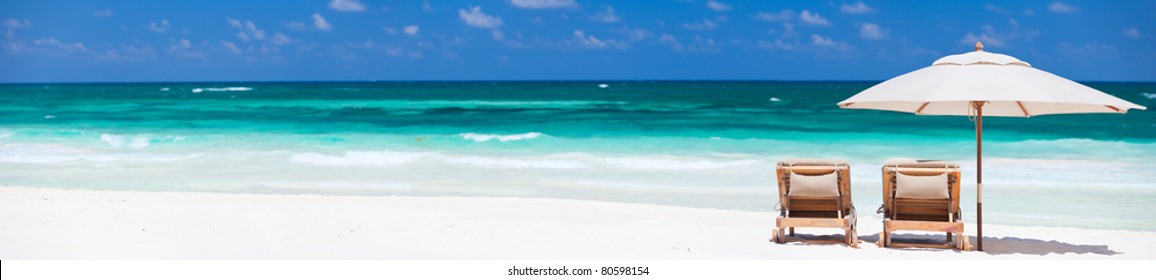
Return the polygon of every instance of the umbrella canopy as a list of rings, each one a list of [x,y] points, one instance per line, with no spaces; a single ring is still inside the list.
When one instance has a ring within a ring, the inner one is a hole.
[[[839,103],[840,107],[850,109],[871,109],[908,112],[923,115],[976,115],[970,104],[974,101],[984,101],[984,115],[989,116],[1029,117],[1038,115],[1080,113],[1124,113],[1130,109],[1146,109],[1137,105],[1075,82],[1035,68],[1027,63],[1007,55],[985,52],[980,43],[975,52],[948,56],[935,61],[932,65],[885,81]]]
[[[975,52],[947,56],[935,61],[932,65],[894,78],[873,86],[837,104],[843,109],[872,109],[915,113],[919,115],[950,115],[975,116],[977,145],[977,248],[982,251],[982,120],[984,115],[993,116],[1028,117],[1039,115],[1079,113],[1125,113],[1130,109],[1146,109],[1146,108],[1047,72],[1034,68],[1028,63],[1007,55],[985,52],[982,44],[977,42]]]

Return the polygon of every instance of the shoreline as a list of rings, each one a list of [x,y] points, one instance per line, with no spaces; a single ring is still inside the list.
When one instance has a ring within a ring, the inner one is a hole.
[[[985,252],[959,252],[950,250],[878,248],[874,243],[882,223],[869,215],[859,215],[860,250],[841,245],[788,243],[781,245],[768,242],[777,213],[545,198],[374,196],[126,191],[59,189],[2,186],[0,194],[0,259],[470,259],[891,259],[1156,259],[1156,232],[1141,231],[1012,226],[985,224]],[[798,229],[800,234],[814,238],[839,238],[840,229]],[[974,224],[967,224],[967,233],[974,243]],[[900,237],[920,236],[924,233],[909,233]]]

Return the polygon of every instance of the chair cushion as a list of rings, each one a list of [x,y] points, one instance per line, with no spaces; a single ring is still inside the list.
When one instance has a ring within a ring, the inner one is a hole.
[[[823,175],[816,175],[812,176],[799,174],[792,172],[790,174],[790,191],[787,195],[793,197],[797,196],[814,197],[839,197],[838,175],[834,172]]]
[[[896,175],[895,197],[900,198],[931,199],[945,199],[949,198],[948,189],[948,175],[944,173],[938,175],[926,176],[915,176],[898,173]]]

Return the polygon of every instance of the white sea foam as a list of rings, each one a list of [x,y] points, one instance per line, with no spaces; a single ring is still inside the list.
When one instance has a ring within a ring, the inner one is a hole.
[[[7,138],[15,134],[15,131],[13,131],[5,129],[0,129],[0,139]]]
[[[1068,139],[1044,140],[1030,140],[999,144],[996,148],[1005,153],[1022,153],[1028,155],[1060,155],[1079,156],[1084,158],[1105,159],[1117,160],[1122,159],[1149,159],[1151,154],[1156,154],[1156,144],[1150,143],[1132,143],[1120,141],[1110,141],[1070,138]]]
[[[476,156],[465,156],[463,157],[455,157],[447,158],[445,161],[450,164],[497,168],[537,169],[572,169],[587,168],[588,166],[582,162],[570,160],[544,159],[529,159],[507,158],[480,157]]]
[[[528,133],[506,135],[490,134],[466,133],[459,134],[463,139],[472,140],[476,142],[486,142],[492,140],[498,140],[501,142],[515,141],[519,140],[534,139],[544,135],[544,134],[537,132],[530,132]]]
[[[763,161],[750,159],[742,160],[712,160],[688,158],[666,157],[611,157],[603,160],[607,165],[629,169],[650,170],[713,170],[739,168],[763,165],[769,166],[769,163]]]
[[[191,91],[194,93],[199,93],[205,91],[217,92],[224,91],[250,91],[254,89],[250,87],[225,87],[223,88],[195,88]]]
[[[124,135],[105,133],[101,135],[101,141],[102,141],[116,148],[144,148],[155,142],[179,142],[184,140],[186,138],[179,136],[159,136],[143,134],[145,135]]]
[[[125,135],[107,134],[101,134],[101,140],[115,147],[143,148],[149,146],[152,140],[149,136],[135,136]]]
[[[0,145],[0,162],[11,163],[25,163],[44,164],[79,161],[83,161],[103,163],[116,162],[170,162],[191,159],[201,157],[201,154],[171,154],[149,153],[105,153],[55,144],[39,144],[18,143]]]
[[[355,166],[360,165],[391,166],[398,165],[414,161],[425,156],[434,155],[430,153],[396,152],[390,151],[347,151],[343,155],[339,156],[316,153],[297,153],[292,156],[291,161],[301,163],[329,166]]]

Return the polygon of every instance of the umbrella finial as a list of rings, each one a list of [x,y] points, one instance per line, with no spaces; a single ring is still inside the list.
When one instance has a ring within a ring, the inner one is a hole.
[[[983,51],[983,45],[982,43],[977,41],[977,43],[975,45],[976,51]]]

